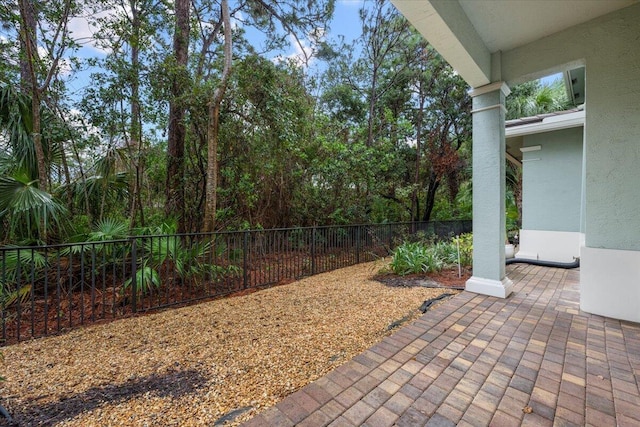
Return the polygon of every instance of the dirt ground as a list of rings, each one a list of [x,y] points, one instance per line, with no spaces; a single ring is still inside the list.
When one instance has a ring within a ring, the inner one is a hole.
[[[408,279],[386,284],[373,279],[385,262],[379,261],[342,269],[253,293],[71,331],[67,334],[30,341],[2,348],[4,355],[0,373],[7,380],[0,384],[0,402],[15,419],[14,425],[0,418],[0,425],[113,426],[173,426],[236,425],[335,368],[393,332],[394,328],[419,316],[418,308],[424,301],[452,291],[448,288],[426,288],[421,281]]]

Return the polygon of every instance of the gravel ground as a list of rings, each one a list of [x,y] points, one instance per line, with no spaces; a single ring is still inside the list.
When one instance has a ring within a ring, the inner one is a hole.
[[[371,279],[384,264],[375,262],[342,269],[250,294],[79,329],[63,335],[35,340],[3,348],[4,358],[0,375],[7,378],[0,386],[0,401],[14,417],[17,425],[96,426],[167,426],[236,425],[335,368],[391,333],[395,321],[407,322],[421,314],[417,310],[423,301],[451,291],[447,289],[388,286]]]

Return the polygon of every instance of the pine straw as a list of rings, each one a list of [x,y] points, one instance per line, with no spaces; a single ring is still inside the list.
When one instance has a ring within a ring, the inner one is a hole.
[[[389,334],[390,324],[401,319],[414,319],[420,314],[417,308],[426,300],[451,290],[416,287],[389,287],[371,279],[382,266],[381,261],[342,269],[239,297],[229,298],[76,330],[63,335],[25,342],[2,349],[5,357],[2,375],[8,379],[0,385],[1,402],[21,425],[94,426],[212,425],[227,413],[240,409],[241,415],[232,414],[230,425],[236,425],[342,364]]]

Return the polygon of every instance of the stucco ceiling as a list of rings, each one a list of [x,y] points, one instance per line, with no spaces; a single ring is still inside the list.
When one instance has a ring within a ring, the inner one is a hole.
[[[492,60],[501,61],[500,56],[491,55],[499,51],[507,54],[512,50],[627,7],[640,3],[640,0],[390,0],[398,9],[472,87],[480,87],[488,84],[494,79],[505,78],[500,75],[501,69],[493,69]],[[556,72],[561,70],[546,69],[539,72]],[[569,66],[577,66],[582,65],[577,63]],[[497,74],[492,76],[492,70]]]
[[[638,2],[638,0],[524,0],[459,0],[460,5],[490,52],[505,51],[555,33],[561,30],[590,20]]]

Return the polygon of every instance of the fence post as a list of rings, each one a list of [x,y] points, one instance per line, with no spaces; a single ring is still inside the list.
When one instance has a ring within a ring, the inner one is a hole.
[[[311,275],[315,275],[316,273],[316,228],[315,225],[312,229],[311,242]]]
[[[132,237],[131,262],[131,274],[132,274],[131,278],[132,300],[132,312],[135,313],[137,312],[137,246],[136,239]]]
[[[247,229],[243,234],[243,288],[247,290],[248,284],[248,275],[247,271],[248,263],[247,261],[248,257],[248,244],[249,232]]]
[[[356,228],[356,264],[360,264],[360,251],[361,229],[362,225],[357,225]]]

